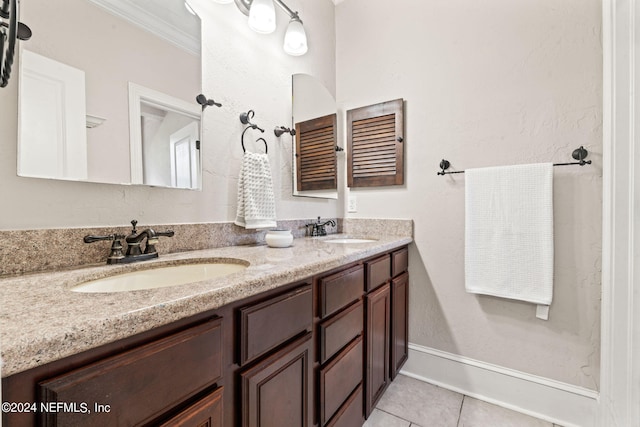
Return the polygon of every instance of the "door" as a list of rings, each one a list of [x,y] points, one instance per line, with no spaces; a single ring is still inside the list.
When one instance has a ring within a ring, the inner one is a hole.
[[[198,188],[199,184],[198,174],[199,155],[198,157],[199,150],[197,146],[198,136],[198,126],[196,122],[192,122],[186,126],[170,135],[171,183],[173,187],[182,188]]]

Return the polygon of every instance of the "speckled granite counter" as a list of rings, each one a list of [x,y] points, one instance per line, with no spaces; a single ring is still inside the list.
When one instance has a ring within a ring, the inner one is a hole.
[[[160,259],[127,265],[100,265],[65,271],[10,277],[0,280],[0,347],[3,361],[2,378],[10,375],[209,310],[215,309],[231,302],[315,275],[410,243],[413,239],[408,236],[375,236],[376,242],[352,244],[328,244],[324,240],[342,236],[333,235],[323,238],[296,238],[292,247],[283,249],[264,246],[237,246],[163,255]],[[243,260],[251,264],[246,270],[212,280],[158,289],[96,294],[71,292],[69,288],[79,283],[116,274],[147,268],[229,258]]]

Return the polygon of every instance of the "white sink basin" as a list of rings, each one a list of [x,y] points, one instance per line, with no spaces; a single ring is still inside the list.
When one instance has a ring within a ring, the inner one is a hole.
[[[346,244],[368,243],[377,241],[374,239],[369,239],[347,238],[336,238],[334,239],[324,240],[325,243]]]
[[[214,263],[205,263],[189,264],[155,268],[114,275],[107,277],[82,283],[71,288],[75,292],[94,293],[109,292],[121,292],[137,290],[161,288],[197,282],[228,275],[248,268],[248,263],[212,262]]]

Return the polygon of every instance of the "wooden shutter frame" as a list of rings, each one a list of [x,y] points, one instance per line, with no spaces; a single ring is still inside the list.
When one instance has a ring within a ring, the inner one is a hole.
[[[347,135],[348,157],[347,168],[348,166],[348,187],[368,187],[381,186],[404,185],[404,102],[402,98],[394,100],[368,106],[358,108],[347,111]],[[395,115],[395,134],[393,138],[395,146],[395,174],[391,175],[381,175],[362,177],[354,177],[354,160],[353,127],[354,123],[368,119],[386,116],[391,114]]]
[[[332,114],[301,122],[295,124],[296,136],[296,150],[295,154],[297,191],[302,191],[325,190],[337,190],[337,158],[335,148],[337,145],[337,114]],[[333,169],[332,176],[325,179],[313,182],[305,181],[303,175],[303,162],[309,160],[302,154],[301,144],[301,140],[306,133],[312,131],[323,128],[331,128],[331,141],[326,142],[327,153],[323,155],[313,159],[313,161],[322,162],[328,165],[329,170]],[[331,152],[328,151],[329,145],[331,146]]]

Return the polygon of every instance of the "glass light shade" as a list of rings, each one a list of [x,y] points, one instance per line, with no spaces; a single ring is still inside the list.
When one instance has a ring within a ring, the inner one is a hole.
[[[301,21],[297,19],[293,19],[289,22],[284,39],[284,45],[283,47],[286,53],[293,56],[300,56],[305,54],[308,50],[307,39],[305,31]]]
[[[228,4],[233,2],[235,0],[212,0],[215,2],[221,4]]]
[[[255,31],[262,34],[269,34],[276,30],[276,17],[274,5],[272,0],[253,0],[251,4],[248,23],[250,28]]]

